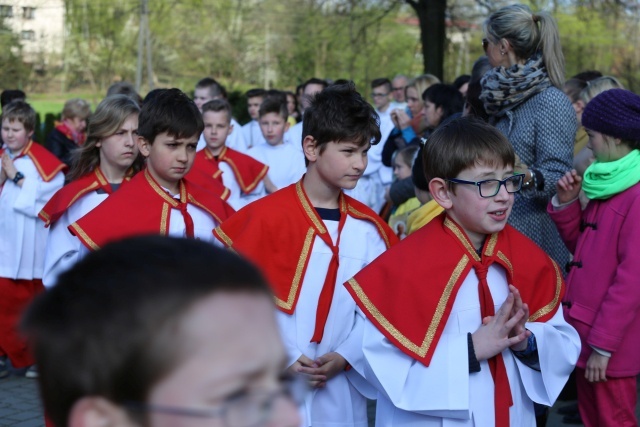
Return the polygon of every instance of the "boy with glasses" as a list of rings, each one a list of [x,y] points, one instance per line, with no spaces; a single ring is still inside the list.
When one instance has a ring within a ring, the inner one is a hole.
[[[514,174],[515,155],[511,144],[498,130],[476,119],[463,118],[451,121],[435,131],[426,143],[423,153],[424,169],[432,196],[446,211],[382,255],[345,284],[366,320],[359,332],[363,338],[363,356],[352,365],[377,391],[376,425],[395,426],[415,425],[428,426],[536,426],[533,402],[552,406],[573,368],[581,348],[576,331],[564,321],[560,302],[565,291],[561,270],[538,246],[507,224],[515,196],[522,186],[522,174]],[[407,269],[405,262],[420,253],[420,261]]]

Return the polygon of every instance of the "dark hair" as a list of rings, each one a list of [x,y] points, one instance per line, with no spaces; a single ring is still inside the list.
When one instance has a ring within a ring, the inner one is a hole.
[[[227,112],[228,121],[230,122],[232,117],[232,109],[230,105],[226,100],[222,99],[214,99],[203,104],[202,109],[202,114],[209,111],[212,112]]]
[[[58,279],[57,285],[39,296],[28,309],[21,325],[31,343],[39,370],[39,383],[46,413],[57,426],[67,426],[69,413],[75,402],[86,396],[101,396],[118,405],[128,402],[145,402],[152,387],[179,364],[181,359],[179,328],[186,314],[194,304],[215,293],[247,293],[270,296],[267,284],[255,267],[235,254],[201,241],[157,236],[149,236],[129,239],[107,245],[103,249],[91,253]]]
[[[212,98],[221,97],[227,100],[227,92],[225,87],[214,79],[210,77],[205,77],[196,83],[195,89],[209,89],[210,95]]]
[[[437,177],[444,179],[456,177],[460,172],[477,164],[484,163],[494,166],[500,165],[511,166],[515,164],[515,155],[512,145],[504,135],[494,127],[477,118],[469,117],[462,117],[450,121],[437,128],[427,141],[422,154],[423,158],[425,176],[428,182]]]
[[[288,117],[288,111],[286,101],[286,97],[282,96],[269,96],[264,98],[260,106],[259,111],[259,117],[263,117],[265,115],[270,113],[274,113],[279,115],[286,121]]]
[[[109,96],[102,100],[96,109],[88,126],[86,142],[78,149],[74,151],[74,157],[73,166],[67,177],[68,182],[79,178],[92,171],[100,164],[100,150],[97,144],[103,139],[115,134],[120,128],[128,117],[134,114],[138,116],[140,109],[135,100],[125,95],[119,94]],[[133,175],[142,169],[143,163],[143,157],[139,154],[131,165],[130,174]]]
[[[390,92],[392,87],[391,81],[387,78],[375,78],[371,83],[371,88],[373,89],[382,86],[386,86],[388,92]]]
[[[572,103],[577,102],[580,98],[580,94],[587,86],[587,81],[581,79],[575,78],[571,78],[565,81],[563,89],[564,93],[568,96]]]
[[[328,142],[352,142],[362,146],[370,143],[377,144],[381,138],[378,115],[373,108],[355,89],[353,82],[347,84],[339,85],[331,85],[315,96],[310,105],[304,112],[302,137],[302,141],[308,136],[312,136],[316,142],[321,154]],[[304,161],[308,166],[308,159]]]
[[[2,121],[7,120],[10,122],[16,120],[24,125],[26,132],[30,132],[34,131],[36,122],[36,112],[27,102],[20,100],[14,100],[5,106],[2,112],[1,119]]]
[[[141,107],[143,100],[142,98],[131,83],[124,81],[113,83],[108,89],[106,95],[107,97],[119,94],[127,96],[133,100]]]
[[[322,85],[323,89],[328,87],[328,85],[327,81],[322,79],[316,78],[315,77],[309,79],[303,83],[303,91],[308,85],[313,84]]]
[[[15,100],[20,100],[24,101],[26,98],[26,94],[21,90],[13,90],[7,89],[9,90],[3,90],[0,96],[0,104],[3,109],[6,105]]]
[[[429,181],[426,180],[424,169],[424,164],[422,156],[422,153],[424,150],[423,146],[420,146],[412,166],[412,177],[411,175],[413,185],[420,190],[429,192]]]
[[[442,108],[442,115],[440,123],[454,114],[462,112],[464,105],[464,98],[458,89],[452,85],[438,83],[428,87],[423,93],[422,96],[424,102],[429,101],[437,107]]]
[[[465,83],[469,83],[471,78],[471,76],[466,74],[458,76],[455,80],[454,79],[453,86],[454,86],[459,90]]]
[[[201,114],[194,102],[181,91],[175,88],[171,89],[164,89],[158,92],[154,97],[152,101],[143,104],[139,117],[138,135],[146,139],[149,144],[153,144],[157,135],[164,132],[179,139],[200,136],[204,128]]]
[[[594,70],[585,70],[571,77],[573,79],[577,79],[582,80],[587,82],[603,76],[603,75],[600,71]]]
[[[478,58],[473,65],[465,102],[467,106],[468,115],[482,119],[486,122],[489,117],[484,107],[483,103],[480,99],[480,95],[482,91],[482,86],[480,82],[486,72],[493,68],[491,65],[487,56],[483,55]]]
[[[255,97],[263,97],[265,96],[267,91],[265,89],[259,88],[254,88],[249,90],[244,94],[247,99]]]
[[[143,100],[143,104],[146,103],[153,101],[158,94],[162,93],[165,89],[163,88],[157,88],[148,92]]]

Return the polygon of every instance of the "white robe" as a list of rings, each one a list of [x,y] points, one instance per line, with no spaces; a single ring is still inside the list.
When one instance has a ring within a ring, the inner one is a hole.
[[[291,127],[284,135],[284,142],[291,145],[297,149],[302,153],[302,134],[303,122],[301,121],[295,125]]]
[[[234,132],[236,131],[242,133],[247,149],[250,149],[258,145],[266,143],[266,141],[264,137],[260,127],[259,122],[255,120],[251,120],[251,121],[244,125],[240,128],[236,128]]]
[[[79,255],[82,245],[81,241],[77,238],[68,230],[68,226],[82,217],[92,210],[101,203],[108,197],[108,193],[99,193],[93,190],[74,202],[74,204],[54,223],[50,227],[45,259],[43,281],[44,286],[48,288],[55,284],[59,275],[73,266],[79,259]]]
[[[234,149],[243,153],[246,153],[248,149],[248,146],[242,134],[242,127],[236,120],[232,118],[231,121],[231,125],[233,126],[233,130],[231,134],[226,138],[225,145],[230,148]],[[199,151],[206,147],[206,142],[203,134],[201,134],[198,142],[196,150]]]
[[[246,153],[270,168],[267,175],[274,185],[279,189],[283,188],[298,181],[306,171],[304,157],[301,150],[296,149],[292,145],[284,143],[274,146],[266,143],[254,147]]]
[[[315,327],[316,311],[320,294],[332,255],[330,248],[318,236],[315,239],[295,310],[291,316],[277,310],[277,318],[288,355],[290,366],[303,354],[313,360],[329,352],[339,352],[350,364],[361,352],[361,339],[351,333],[357,319],[355,303],[342,284],[383,252],[386,247],[375,226],[367,221],[347,217],[342,233],[339,250],[339,266],[334,294],[321,343],[310,343]],[[328,381],[325,388],[315,390],[310,393],[305,401],[302,426],[327,427],[367,427],[366,400],[351,384],[345,373],[341,373]],[[337,238],[338,221],[323,221],[333,240]]]
[[[47,287],[55,286],[58,276],[84,258],[90,251],[78,238],[69,232],[70,239],[61,232],[57,235],[63,237],[56,246],[51,248],[50,263],[50,270],[48,270],[46,280],[43,284]],[[213,236],[212,230],[219,225],[206,211],[188,202],[187,210],[192,218],[194,225],[194,237],[220,247],[224,246]],[[177,209],[170,209],[168,236],[186,238],[186,227],[182,213]],[[65,216],[69,215],[65,221],[69,220],[71,216],[79,215],[75,220],[70,222],[67,226],[81,218],[101,202],[98,202],[90,209],[78,214],[85,204],[79,205],[86,197],[74,204],[54,226],[63,227],[62,221]],[[88,199],[87,204],[91,203],[92,199]],[[77,211],[72,210],[77,204]],[[129,213],[135,216],[135,211]]]
[[[265,186],[263,181],[261,181],[252,192],[247,194],[242,192],[241,188],[230,166],[225,161],[220,161],[218,165],[219,169],[222,171],[222,178],[224,186],[229,189],[230,193],[227,203],[233,207],[237,211],[248,204],[265,196],[266,194]]]
[[[47,202],[64,185],[64,174],[60,171],[48,182],[43,181],[30,157],[25,156],[14,160],[14,164],[17,170],[23,173],[25,177],[20,187],[7,179],[0,189],[0,277],[15,279],[24,279],[28,280],[42,278],[44,266],[44,258],[48,232],[37,215]]]
[[[477,277],[472,269],[462,284],[431,361],[429,368],[403,353],[378,331],[376,327],[362,316],[363,357],[352,366],[368,380],[358,383],[359,389],[369,397],[377,399],[376,426],[495,426],[494,385],[487,360],[480,362],[481,372],[469,373],[467,333],[476,331],[481,326],[481,319]],[[552,406],[574,367],[580,351],[580,342],[576,331],[564,321],[561,307],[547,323],[530,322],[525,325],[536,337],[541,371],[536,371],[523,364],[507,349],[502,353],[511,388],[514,405],[510,408],[510,425],[515,426],[535,426],[534,401],[543,405]],[[504,269],[494,263],[489,269],[488,282],[497,311],[508,295],[508,288]]]

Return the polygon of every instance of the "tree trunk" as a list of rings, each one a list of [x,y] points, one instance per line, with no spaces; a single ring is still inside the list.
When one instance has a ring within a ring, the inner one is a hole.
[[[444,51],[446,36],[445,30],[446,26],[445,18],[446,6],[446,0],[406,0],[408,4],[412,6],[418,16],[420,27],[424,72],[432,74],[442,80],[443,76]]]

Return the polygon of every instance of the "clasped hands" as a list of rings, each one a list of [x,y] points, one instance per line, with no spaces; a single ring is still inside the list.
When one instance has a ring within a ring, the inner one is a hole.
[[[527,342],[531,332],[526,329],[525,325],[529,317],[529,308],[527,304],[523,302],[520,293],[513,285],[509,285],[509,294],[499,310],[492,316],[488,316],[484,318],[481,326],[472,335],[473,344],[477,361],[487,360],[508,348],[514,351],[524,351],[527,347]]]
[[[313,388],[321,388],[325,387],[328,380],[334,377],[339,373],[345,370],[348,361],[338,353],[334,352],[330,352],[313,360],[302,354],[299,359],[288,368],[288,371],[294,374],[304,374],[307,378],[309,385]]]

